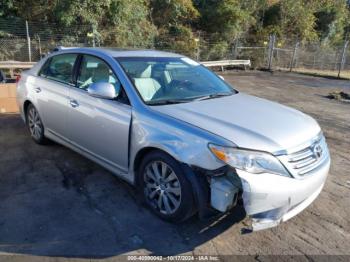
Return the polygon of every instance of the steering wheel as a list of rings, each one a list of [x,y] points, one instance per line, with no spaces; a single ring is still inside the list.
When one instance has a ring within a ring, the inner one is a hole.
[[[161,88],[153,95],[152,99],[156,99],[161,97],[165,95],[168,95],[173,93],[186,91],[191,90],[195,90],[194,88],[190,88],[194,85],[193,84],[191,81],[187,80],[172,80],[169,85],[163,88]]]
[[[170,88],[172,88],[172,89],[181,91],[185,89],[185,88],[187,89],[191,89],[190,87],[194,84],[188,80],[173,80],[170,84]]]

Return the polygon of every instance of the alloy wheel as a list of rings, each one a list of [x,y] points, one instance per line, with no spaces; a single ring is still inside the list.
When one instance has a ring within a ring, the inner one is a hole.
[[[162,214],[169,215],[175,213],[179,207],[181,203],[181,187],[180,182],[176,174],[170,166],[165,163],[161,161],[153,161],[147,165],[144,171],[144,192],[147,199],[152,206]]]
[[[31,134],[36,140],[40,140],[41,137],[43,132],[43,126],[41,122],[40,117],[38,113],[34,107],[32,107],[29,109],[28,116],[28,123]]]

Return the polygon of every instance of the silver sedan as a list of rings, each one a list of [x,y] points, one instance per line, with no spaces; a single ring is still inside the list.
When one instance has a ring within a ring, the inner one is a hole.
[[[195,61],[182,55],[150,50],[126,50],[87,48],[67,48],[57,50],[37,63],[32,69],[22,73],[17,89],[17,99],[21,114],[35,142],[44,144],[51,139],[72,149],[103,166],[118,176],[136,186],[139,190],[145,203],[161,218],[174,222],[182,221],[195,214],[204,217],[213,214],[226,212],[241,203],[251,218],[253,231],[275,226],[299,213],[317,197],[325,182],[330,164],[330,158],[325,139],[317,122],[310,117],[296,110],[239,92],[214,73]]]

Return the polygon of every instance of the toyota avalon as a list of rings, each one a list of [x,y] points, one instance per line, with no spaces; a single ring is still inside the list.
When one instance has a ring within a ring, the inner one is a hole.
[[[330,158],[325,138],[317,122],[311,117],[291,108],[240,92],[214,73],[192,59],[178,54],[149,50],[125,50],[94,48],[60,48],[41,60],[31,69],[22,73],[17,86],[17,99],[21,114],[34,141],[40,145],[52,140],[64,145],[92,160],[137,187],[144,201],[153,212],[163,219],[173,222],[181,222],[196,214],[203,218],[213,213],[224,213],[241,204],[252,221],[252,230],[258,230],[273,227],[295,216],[315,200],[324,186],[330,165]]]

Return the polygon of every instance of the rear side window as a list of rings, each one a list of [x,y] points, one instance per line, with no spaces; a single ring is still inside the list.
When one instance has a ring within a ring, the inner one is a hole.
[[[49,59],[51,58],[47,59],[43,66],[41,68],[38,75],[44,77],[46,77],[46,72],[49,66],[51,59]]]
[[[73,69],[75,61],[77,57],[77,54],[61,54],[63,55],[58,55],[54,56],[46,63],[44,65],[42,69],[39,74],[40,75],[47,78],[61,82],[69,84],[73,84]]]

